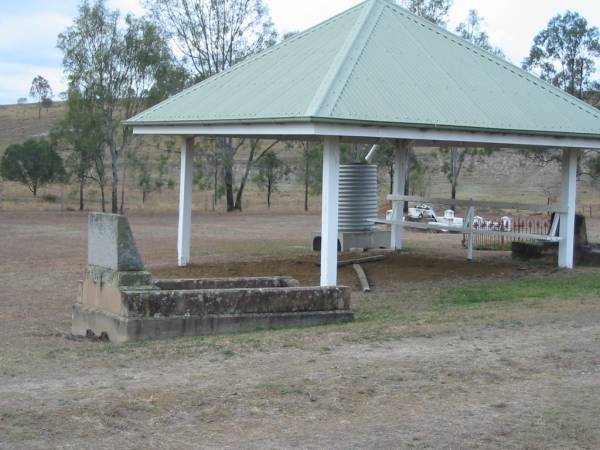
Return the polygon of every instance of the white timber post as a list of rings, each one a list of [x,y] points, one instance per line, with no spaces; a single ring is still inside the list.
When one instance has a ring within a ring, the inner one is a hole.
[[[180,184],[179,213],[178,236],[178,263],[180,267],[184,267],[190,264],[191,227],[192,205],[193,162],[193,155],[194,137],[186,138],[182,146],[181,151]]]
[[[394,152],[394,168],[393,191],[393,196],[400,196],[405,194],[405,186],[409,168],[410,160],[410,154],[408,142],[403,141],[399,141]],[[403,246],[403,227],[401,223],[404,212],[404,202],[393,201],[392,218],[390,250],[402,250]]]
[[[323,165],[322,194],[322,221],[321,244],[321,287],[332,287],[337,285],[338,214],[339,192],[340,139],[336,137],[325,137],[324,142]]]
[[[560,214],[560,221],[559,223],[561,240],[559,244],[559,268],[574,269],[574,263],[575,227],[576,205],[578,150],[574,149],[567,149],[563,151],[562,168],[562,180],[561,209],[566,212]]]

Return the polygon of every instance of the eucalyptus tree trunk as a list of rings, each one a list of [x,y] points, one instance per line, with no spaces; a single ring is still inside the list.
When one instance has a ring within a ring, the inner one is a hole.
[[[123,171],[123,175],[121,183],[121,199],[119,212],[122,216],[124,213],[125,191],[125,183],[127,174],[128,164],[127,160],[126,159],[124,164]]]
[[[230,212],[235,210],[234,187],[234,173],[233,175],[235,154],[241,145],[240,143],[235,149],[231,138],[219,138],[217,141],[217,147],[221,149],[223,162],[223,178],[226,194],[226,201],[227,211]]]
[[[80,177],[79,180],[79,211],[84,211],[84,190],[85,178]]]
[[[218,180],[219,166],[217,162],[215,162],[214,172],[213,189],[213,203],[212,210],[215,211],[218,203]]]
[[[235,210],[235,205],[233,193],[233,168],[229,166],[224,166],[223,169],[224,181],[226,192],[227,211],[231,212]]]
[[[102,183],[102,185],[100,185],[101,197],[101,202],[102,212],[105,213],[106,213],[106,204],[105,191],[105,187]]]
[[[307,212],[308,212],[309,208],[308,202],[309,196],[309,189],[308,182],[305,182],[304,202],[304,211]]]
[[[118,168],[117,164],[118,162],[118,154],[116,149],[111,148],[111,167],[112,171],[111,190],[111,212],[114,214],[118,214],[119,210],[118,199],[118,185],[119,181]]]
[[[269,180],[268,184],[267,201],[268,207],[270,210],[271,206],[271,202],[272,188],[272,184],[273,184],[271,180]]]

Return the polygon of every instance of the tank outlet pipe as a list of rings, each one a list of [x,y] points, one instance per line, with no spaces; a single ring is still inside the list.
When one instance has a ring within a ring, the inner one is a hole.
[[[380,144],[375,144],[371,149],[367,155],[365,159],[368,163],[371,163],[372,160],[375,155],[375,154],[380,148]]]

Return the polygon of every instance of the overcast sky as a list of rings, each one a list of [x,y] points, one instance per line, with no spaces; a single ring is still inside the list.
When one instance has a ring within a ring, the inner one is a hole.
[[[66,89],[61,67],[61,53],[56,48],[57,35],[70,24],[77,11],[78,0],[0,0],[0,104],[16,103],[18,98],[27,96],[32,79],[40,74],[49,80],[56,95]],[[476,8],[485,19],[485,27],[493,43],[504,51],[511,62],[519,65],[527,55],[535,34],[545,27],[552,17],[567,10],[577,11],[584,15],[592,25],[600,26],[600,0],[454,0],[448,29],[453,30],[466,17],[469,9]],[[274,20],[280,32],[303,30],[361,2],[361,0],[266,0]],[[143,13],[139,0],[108,0],[108,4],[125,12]]]

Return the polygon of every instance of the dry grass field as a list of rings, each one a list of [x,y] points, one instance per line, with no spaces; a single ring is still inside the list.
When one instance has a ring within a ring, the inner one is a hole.
[[[40,137],[47,136],[49,130],[61,120],[66,112],[66,106],[63,102],[58,102],[48,109],[42,108],[41,119],[38,119],[38,108],[37,104],[12,105],[0,105],[0,155],[6,146],[23,141],[28,138]]]
[[[370,295],[353,290],[354,324],[144,343],[119,346],[76,338],[70,335],[70,312],[86,259],[86,216],[75,212],[0,210],[0,449],[98,449],[289,448],[600,449],[600,271],[582,267],[571,273],[557,271],[551,264],[514,262],[505,253],[481,253],[477,263],[466,263],[458,236],[410,233],[407,251],[365,267],[374,289]],[[317,256],[310,252],[310,232],[319,228],[319,216],[277,211],[239,214],[195,213],[192,256],[196,265],[182,270],[174,267],[176,243],[176,214],[172,212],[133,211],[129,218],[147,266],[158,276],[257,275],[293,275],[306,284],[318,281]],[[357,287],[351,268],[340,272],[341,282]],[[593,237],[598,238],[598,222],[591,222]]]
[[[351,267],[340,270],[340,282],[353,286],[353,324],[145,343],[118,346],[70,336],[71,309],[86,262],[86,215],[68,210],[77,207],[76,187],[55,185],[44,188],[37,200],[22,186],[2,181],[0,185],[0,450],[11,449],[363,448],[526,449],[600,449],[600,269],[585,268],[563,273],[547,262],[517,263],[504,252],[477,252],[477,263],[467,263],[460,236],[410,232],[406,251],[365,267],[374,292],[362,295]],[[212,213],[210,193],[194,192],[193,267],[176,268],[177,187],[152,193],[145,204],[131,177],[127,185],[127,210],[137,240],[149,269],[158,277],[290,275],[307,285],[318,283],[317,255],[311,252],[310,238],[320,227],[319,198],[311,198],[311,213],[303,214],[298,182],[289,179],[275,196],[273,210],[266,210],[264,195],[251,185],[246,192],[244,214]],[[540,168],[514,154],[500,152],[464,174],[459,196],[538,202],[557,191],[557,166]],[[0,154],[7,145],[44,134],[64,116],[64,105],[57,104],[38,119],[36,105],[0,106]],[[590,239],[600,243],[600,226],[597,187],[581,182],[579,209],[594,212],[587,220]],[[430,179],[432,196],[447,196],[448,186],[443,174],[433,171]],[[87,207],[98,210],[98,190],[92,185],[87,188]],[[169,176],[177,180],[178,160],[174,154]],[[286,153],[284,157],[293,165],[298,155]]]

